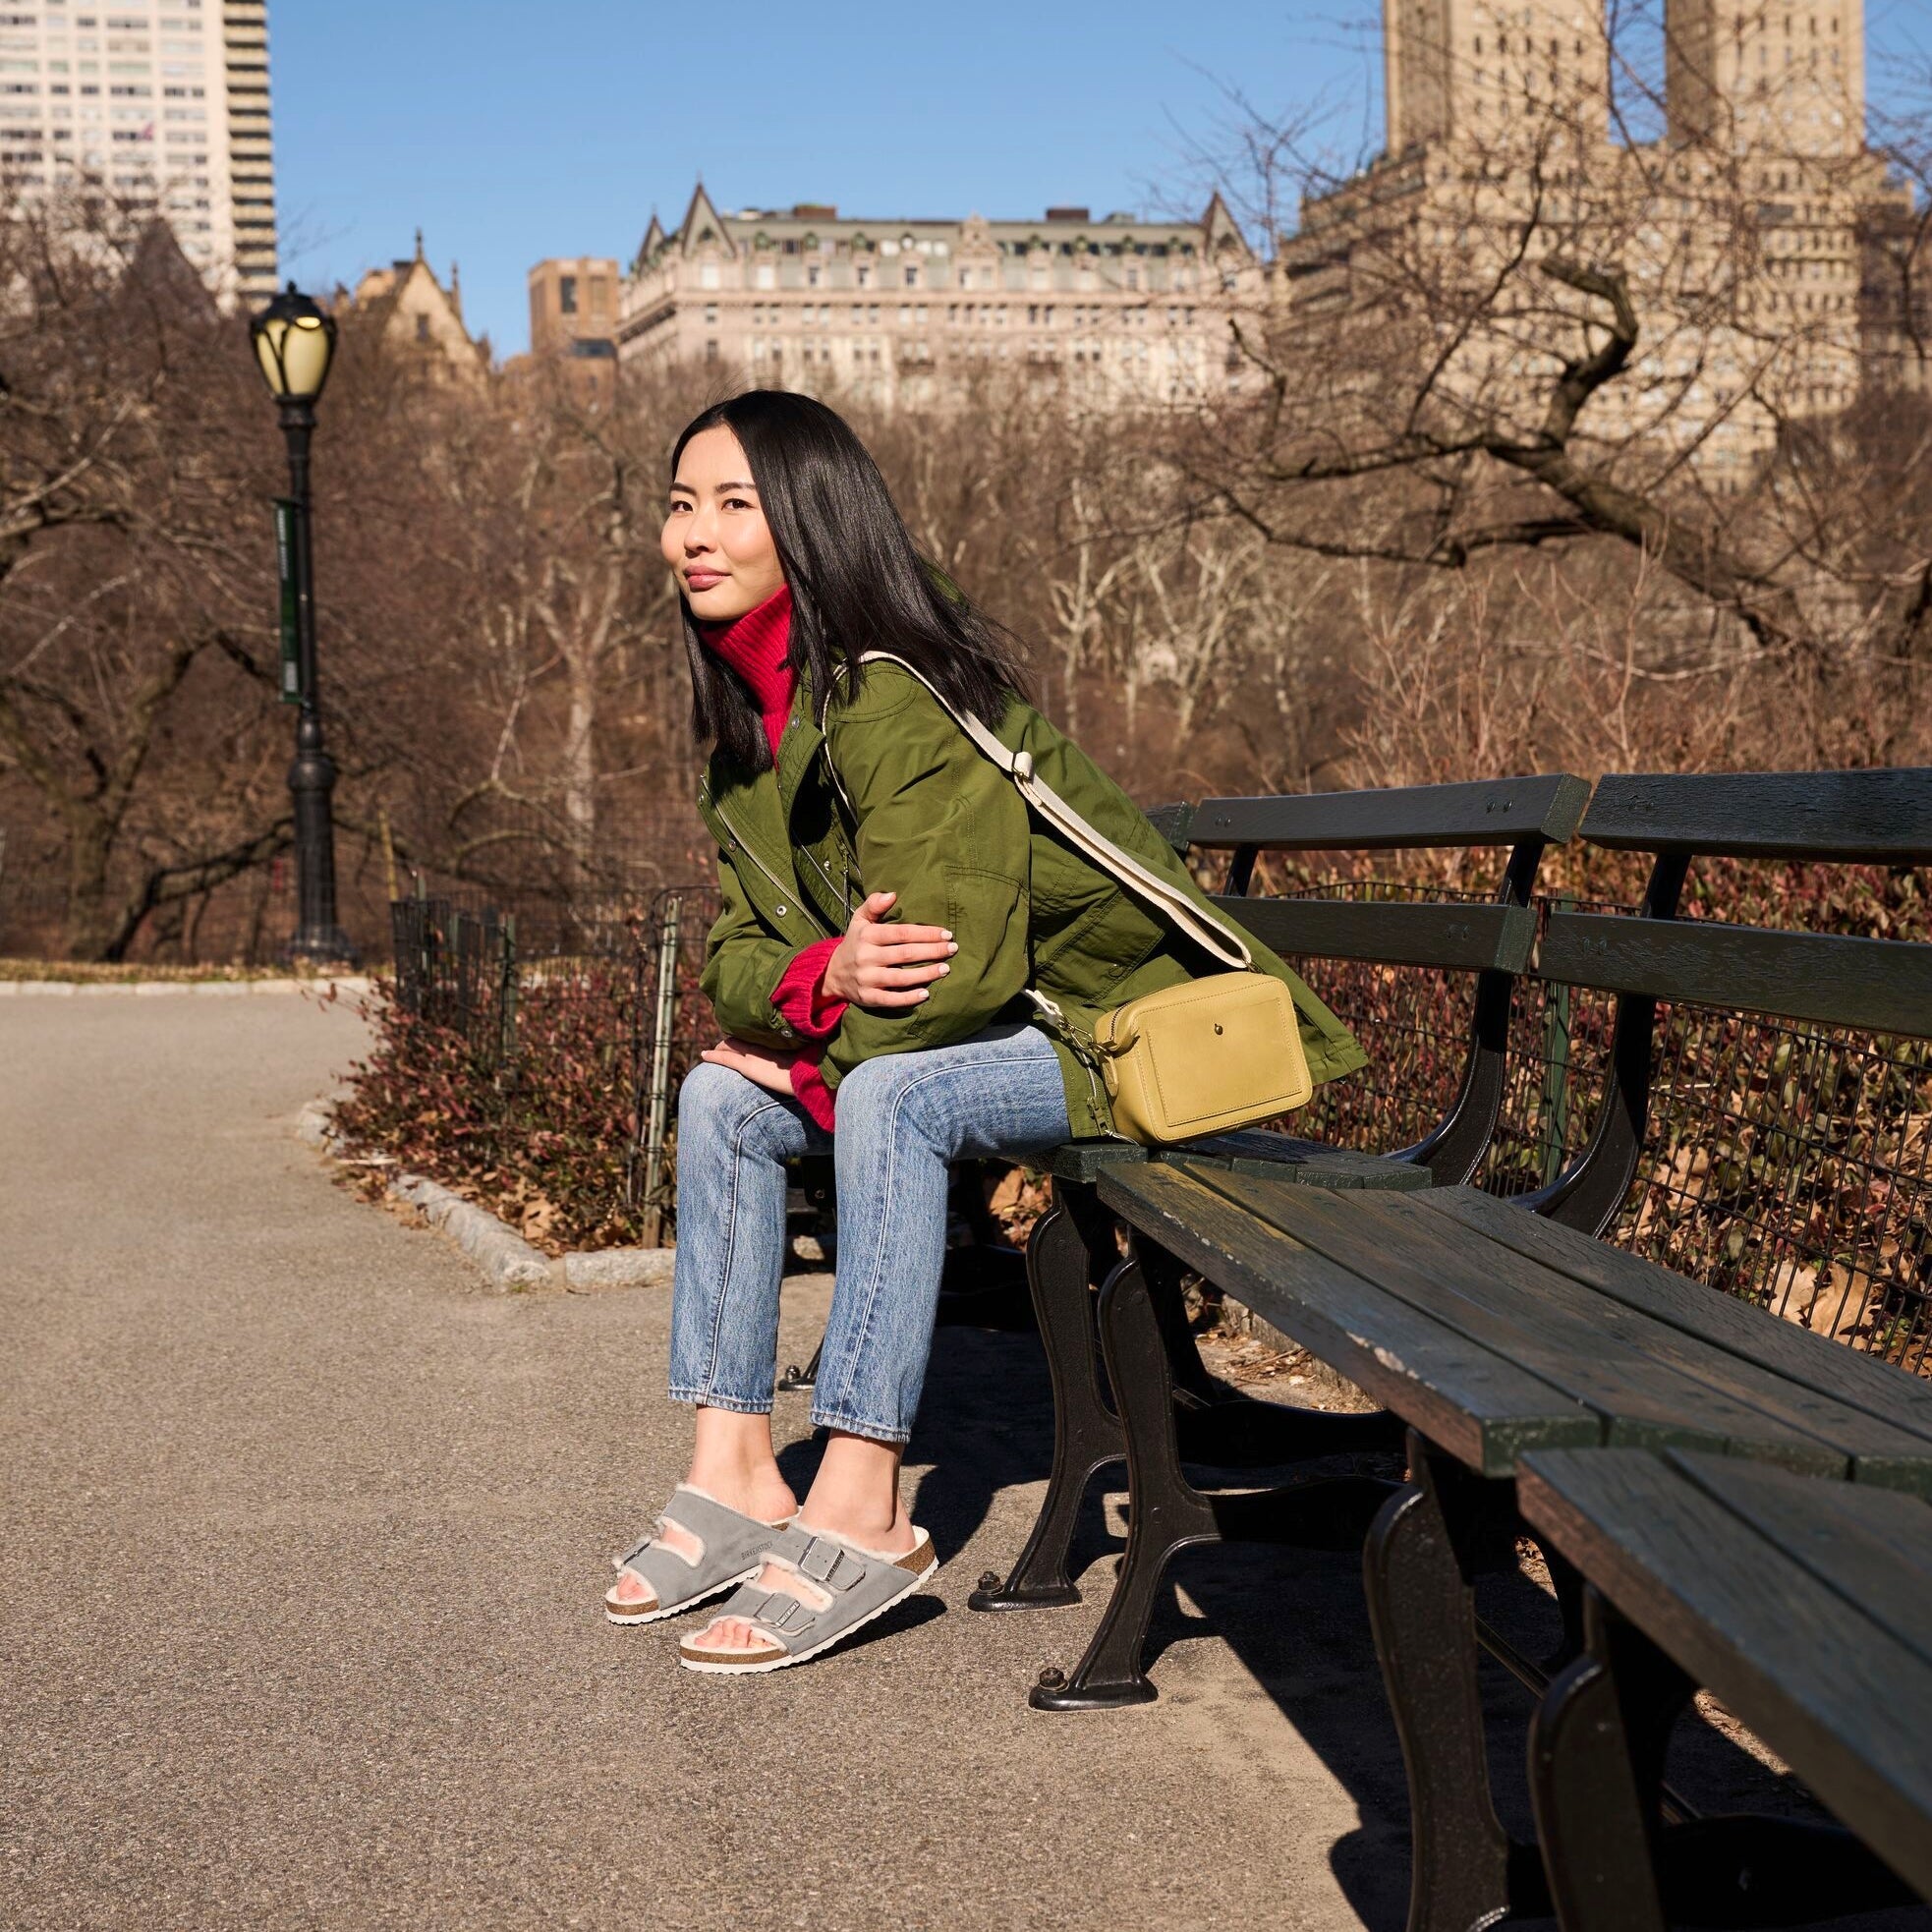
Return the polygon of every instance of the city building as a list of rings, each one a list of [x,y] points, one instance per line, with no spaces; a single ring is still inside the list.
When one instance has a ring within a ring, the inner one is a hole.
[[[532,266],[528,275],[532,363],[558,369],[582,403],[597,405],[607,402],[614,386],[620,265],[613,257],[548,258]],[[522,359],[517,359],[517,372],[522,374]]]
[[[1708,475],[1744,474],[1776,439],[1781,423],[1842,410],[1873,371],[1869,345],[1887,332],[1873,314],[1866,235],[1904,196],[1865,145],[1862,0],[1666,0],[1664,138],[1632,143],[1612,123],[1611,34],[1599,0],[1384,0],[1389,146],[1365,171],[1303,202],[1298,232],[1281,249],[1278,287],[1291,316],[1377,316],[1436,302],[1447,332],[1461,334],[1443,369],[1444,392],[1466,400],[1562,358],[1524,348],[1562,306],[1575,317],[1590,313],[1587,296],[1565,297],[1545,279],[1519,315],[1487,330],[1466,325],[1471,291],[1507,285],[1507,265],[1534,219],[1537,257],[1561,250],[1626,273],[1642,332],[1629,378],[1613,383],[1590,403],[1583,432],[1614,440],[1653,431],[1680,445]]]
[[[343,327],[372,332],[406,360],[414,358],[423,375],[433,381],[481,382],[489,370],[491,360],[487,339],[473,340],[463,319],[459,271],[453,262],[448,287],[439,282],[425,257],[423,233],[417,230],[415,256],[365,272],[352,293],[338,291],[335,309]]]
[[[157,213],[168,221],[186,256],[222,301],[254,304],[269,297],[276,287],[276,231],[265,4],[256,0],[15,0],[0,16],[0,176],[15,194],[30,198],[66,193],[95,195],[137,233]]]
[[[549,258],[533,265],[528,275],[532,354],[542,356],[560,352],[580,354],[594,360],[613,356],[618,313],[619,264],[613,257]]]
[[[667,232],[653,216],[621,292],[615,338],[620,361],[678,360],[731,366],[760,382],[808,390],[837,386],[892,403],[941,400],[977,371],[1010,370],[1057,382],[1096,401],[1168,401],[1220,391],[1242,378],[1245,361],[1230,351],[1229,314],[1266,299],[1263,268],[1218,197],[1198,221],[1147,221],[1119,212],[1096,220],[1086,207],[1051,207],[1037,220],[853,218],[820,202],[725,214],[700,184],[677,227]]]

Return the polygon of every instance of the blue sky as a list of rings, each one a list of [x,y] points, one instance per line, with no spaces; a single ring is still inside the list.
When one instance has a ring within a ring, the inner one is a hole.
[[[527,346],[526,269],[546,255],[632,255],[653,206],[674,222],[700,171],[721,207],[825,200],[870,215],[1037,215],[1051,202],[1154,211],[1199,200],[1188,140],[1213,143],[1232,86],[1272,113],[1313,104],[1335,150],[1369,152],[1380,142],[1379,61],[1368,0],[1108,0],[845,1],[671,8],[617,0],[270,0],[271,65],[284,274],[320,288],[410,251],[419,224],[439,273],[460,261],[467,319],[505,355]],[[1919,0],[1868,0],[1871,40],[1880,51],[1931,45]]]

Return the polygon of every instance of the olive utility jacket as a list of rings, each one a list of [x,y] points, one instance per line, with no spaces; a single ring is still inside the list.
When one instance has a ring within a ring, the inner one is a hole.
[[[851,695],[842,677],[817,721],[807,680],[801,676],[774,768],[749,774],[720,752],[710,758],[698,806],[717,846],[722,912],[709,934],[702,985],[725,1032],[782,1051],[802,1044],[770,999],[787,965],[800,948],[844,930],[868,891],[895,891],[893,919],[950,929],[959,948],[924,1002],[885,1011],[848,1004],[820,1065],[827,1089],[870,1056],[961,1043],[999,1019],[1047,1026],[1060,1060],[1073,1139],[1115,1133],[1091,1044],[1096,1017],[1126,1000],[1226,968],[1031,815],[1008,775],[982,755],[925,684],[893,662],[871,662]],[[1180,859],[1124,792],[1041,713],[1014,698],[994,733],[1009,749],[1029,751],[1041,777],[1103,834],[1211,909]],[[1276,954],[1232,921],[1248,940],[1256,965],[1290,988],[1312,1076],[1318,1084],[1363,1066],[1367,1057],[1343,1026]],[[1056,1029],[1026,995],[1033,987],[1064,1013]],[[857,824],[848,834],[839,787]]]

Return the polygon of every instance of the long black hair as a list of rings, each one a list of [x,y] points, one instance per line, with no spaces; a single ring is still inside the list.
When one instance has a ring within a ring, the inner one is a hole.
[[[671,452],[672,479],[687,443],[716,426],[730,428],[745,453],[793,600],[788,662],[806,677],[821,710],[839,670],[855,687],[863,672],[854,660],[867,650],[886,650],[910,662],[953,704],[996,724],[1011,694],[1028,695],[1015,644],[1007,632],[973,608],[956,588],[921,558],[871,454],[840,415],[814,398],[787,391],[759,388],[711,406],[687,425]],[[680,591],[681,618],[694,684],[694,732],[750,773],[772,763],[757,706],[742,678],[705,646],[689,604]]]

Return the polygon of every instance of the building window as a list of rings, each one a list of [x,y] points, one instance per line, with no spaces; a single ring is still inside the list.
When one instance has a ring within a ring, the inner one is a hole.
[[[909,289],[917,288],[919,284],[919,270],[917,264],[909,264],[904,267],[904,286]]]
[[[816,288],[821,285],[822,269],[819,264],[808,264],[807,272],[808,278],[808,287]]]
[[[705,305],[704,318],[707,324],[715,325],[718,318],[718,306],[713,303]]]
[[[426,314],[419,314],[416,318],[416,339],[423,344],[430,340],[429,319]]]
[[[715,363],[718,359],[719,344],[715,338],[706,340],[705,351],[705,359],[707,363]]]
[[[559,277],[558,290],[560,313],[572,314],[577,312],[577,278],[573,275],[564,275]]]

